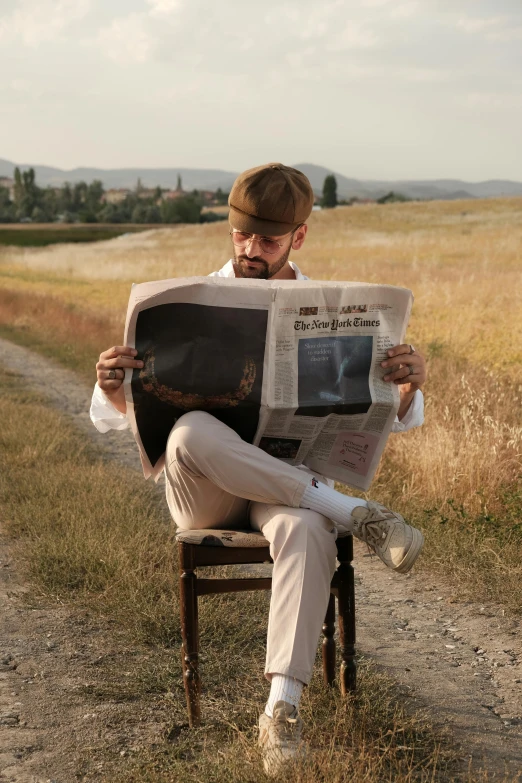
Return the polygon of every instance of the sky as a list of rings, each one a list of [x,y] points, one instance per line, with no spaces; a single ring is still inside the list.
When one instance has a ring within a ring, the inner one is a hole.
[[[498,178],[522,181],[522,0],[207,0],[0,0],[0,157],[17,162],[59,166],[216,168],[237,171],[271,161],[319,164],[350,177],[370,179],[430,179],[450,177],[473,181]]]

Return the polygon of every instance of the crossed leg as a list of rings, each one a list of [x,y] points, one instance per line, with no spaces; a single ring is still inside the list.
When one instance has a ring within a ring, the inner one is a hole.
[[[180,418],[170,434],[166,452],[166,488],[168,505],[175,523],[182,529],[240,527],[249,513],[252,526],[262,532],[269,542],[274,565],[272,579],[272,594],[268,627],[266,673],[268,678],[276,672],[309,683],[318,641],[330,594],[330,583],[335,569],[336,553],[334,525],[328,518],[314,511],[296,507],[309,480],[309,474],[279,461],[257,448],[241,440],[235,432],[207,413],[192,412]]]

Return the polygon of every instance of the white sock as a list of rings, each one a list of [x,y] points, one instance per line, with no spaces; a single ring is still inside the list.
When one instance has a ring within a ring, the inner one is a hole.
[[[277,701],[284,701],[298,708],[302,692],[304,685],[301,681],[289,676],[278,674],[272,674],[271,687],[267,703],[265,708],[265,712],[271,719],[273,716],[273,710]]]
[[[307,508],[322,514],[335,522],[338,527],[347,532],[353,532],[353,522],[351,519],[351,514],[354,509],[359,506],[367,508],[367,502],[364,500],[345,495],[320,482],[313,477],[305,489],[300,503],[300,507]]]

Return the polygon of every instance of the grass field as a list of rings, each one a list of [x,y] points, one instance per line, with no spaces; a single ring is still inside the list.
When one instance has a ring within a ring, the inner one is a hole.
[[[82,224],[78,225],[54,224],[0,224],[0,245],[27,247],[39,247],[62,243],[76,243],[93,242],[112,239],[126,233],[134,233],[144,230],[147,226],[130,225]]]
[[[426,531],[428,542],[423,563],[451,575],[457,595],[495,598],[514,610],[522,605],[521,525],[520,516],[522,431],[520,409],[522,390],[522,299],[522,198],[440,202],[355,206],[311,214],[308,239],[295,259],[312,278],[380,282],[411,287],[416,297],[408,338],[429,358],[430,376],[426,389],[426,424],[421,430],[391,439],[370,495],[391,504]],[[130,282],[207,273],[221,266],[231,254],[226,223],[154,229],[95,244],[63,244],[42,248],[0,248],[0,334],[54,356],[92,382],[95,362],[100,351],[121,340]]]
[[[430,376],[426,389],[426,425],[404,436],[391,438],[371,496],[388,502],[424,528],[428,538],[424,564],[452,575],[457,595],[477,595],[498,599],[514,610],[522,604],[521,528],[520,517],[522,431],[520,409],[522,390],[522,290],[522,198],[453,202],[440,202],[355,206],[312,214],[306,244],[293,258],[312,278],[377,281],[410,287],[417,296],[407,338],[429,357]],[[0,248],[0,333],[55,357],[92,381],[97,354],[103,349],[121,341],[130,282],[207,273],[221,266],[231,254],[226,223],[213,224],[153,229],[103,242],[33,248]]]
[[[86,443],[83,434],[24,388],[21,377],[4,372],[0,379],[0,522],[17,543],[17,558],[26,561],[33,587],[57,600],[98,615],[117,629],[118,643],[140,651],[147,645],[146,666],[142,656],[125,662],[125,676],[107,660],[97,660],[95,684],[85,688],[85,706],[131,701],[134,721],[150,721],[150,694],[154,695],[154,720],[166,724],[163,740],[146,744],[125,760],[110,747],[103,756],[97,741],[96,759],[107,762],[103,774],[89,766],[92,748],[75,747],[91,774],[80,779],[119,783],[262,783],[266,780],[255,744],[255,726],[268,688],[262,675],[269,599],[265,592],[200,599],[199,624],[205,641],[203,706],[206,722],[201,728],[188,732],[181,675],[179,614],[176,602],[178,569],[165,507],[152,486],[143,483],[137,493],[135,475],[103,461]],[[280,779],[302,783],[387,780],[397,783],[443,783],[458,773],[459,765],[449,737],[434,729],[425,716],[406,709],[394,684],[367,662],[360,662],[357,697],[343,700],[337,691],[323,688],[318,659],[312,686],[305,691],[301,710],[313,752],[305,764]],[[486,781],[479,777],[458,776],[463,782]],[[124,727],[133,736],[132,724]]]
[[[356,206],[312,214],[308,239],[294,259],[311,278],[381,282],[410,287],[417,297],[407,338],[429,358],[425,425],[417,431],[391,438],[370,496],[388,503],[424,529],[428,542],[418,567],[442,573],[458,598],[500,601],[508,611],[519,612],[522,604],[521,518],[522,484],[522,286],[522,199]],[[178,571],[168,554],[172,534],[163,523],[165,512],[144,482],[139,493],[131,491],[130,478],[103,463],[85,447],[84,439],[24,390],[20,379],[6,374],[0,381],[2,422],[2,513],[28,561],[32,578],[50,595],[89,603],[117,620],[137,643],[178,646],[178,617],[169,604]],[[121,341],[130,282],[207,273],[221,266],[231,255],[226,223],[145,230],[135,235],[89,244],[61,244],[42,248],[0,247],[0,334],[53,357],[94,383],[94,365],[101,350]],[[251,733],[266,688],[261,679],[242,682],[247,671],[260,670],[266,625],[266,595],[241,596],[243,612],[223,625],[223,602],[237,600],[233,595],[203,606],[201,622],[210,647],[205,669],[215,700],[204,707],[212,716],[211,728],[154,749],[110,782],[163,783],[169,781],[262,781]],[[392,683],[365,666],[356,702],[341,702],[314,686],[308,690],[302,708],[316,752],[312,771],[296,772],[294,781],[345,780],[441,781],[450,779],[451,762],[444,745],[423,718],[408,716],[398,704]],[[169,700],[168,690],[179,678],[177,649],[167,679],[158,687],[174,720],[182,721],[183,705]],[[66,457],[72,450],[79,455],[75,465]],[[219,654],[227,640],[227,661]],[[230,714],[230,693],[238,707]],[[102,498],[93,513],[91,498]],[[40,475],[42,460],[46,465],[45,482]],[[242,655],[248,638],[249,659]],[[35,423],[27,434],[27,420]]]

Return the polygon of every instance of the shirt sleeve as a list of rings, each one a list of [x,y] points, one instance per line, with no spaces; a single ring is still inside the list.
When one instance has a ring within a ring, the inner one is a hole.
[[[396,417],[392,427],[392,432],[404,432],[418,426],[422,425],[424,421],[424,398],[421,390],[417,390],[413,398],[411,405],[401,421]]]
[[[129,422],[126,415],[117,410],[103,392],[97,383],[94,388],[90,409],[90,417],[94,425],[102,434],[112,429],[123,430],[129,428]]]

